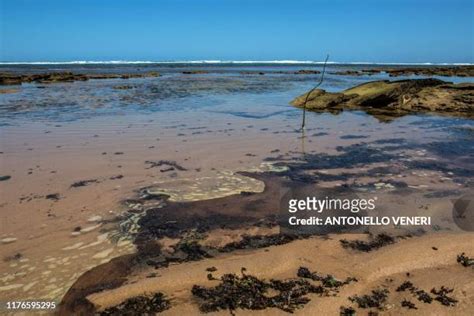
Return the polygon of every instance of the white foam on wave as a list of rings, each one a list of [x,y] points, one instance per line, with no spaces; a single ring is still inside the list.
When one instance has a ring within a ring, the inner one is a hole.
[[[311,61],[287,60],[270,60],[266,61],[248,60],[185,60],[163,61],[147,61],[139,60],[135,61],[119,60],[112,60],[108,61],[33,61],[25,62],[21,61],[17,62],[13,61],[4,62],[0,62],[0,65],[18,65],[22,64],[39,65],[47,65],[90,64],[314,64],[323,63],[325,62]]]
[[[104,64],[114,64],[118,65],[135,64],[271,64],[324,64],[324,61],[294,60],[183,60],[167,61],[123,60],[97,61],[88,60],[79,60],[75,61],[10,61],[0,62],[0,65],[71,65]],[[437,63],[425,62],[419,63],[401,62],[397,63],[385,62],[348,62],[328,61],[327,64],[348,65],[441,65],[474,65],[473,63]]]

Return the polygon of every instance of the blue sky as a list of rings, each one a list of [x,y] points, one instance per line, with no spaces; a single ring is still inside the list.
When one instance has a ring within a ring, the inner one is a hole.
[[[281,59],[308,60],[323,60],[327,52],[333,61],[406,62],[474,62],[474,0],[430,0],[329,1],[202,0],[134,1],[109,0],[0,0],[0,61],[46,61],[91,60],[199,60],[203,59],[238,60],[270,60]]]

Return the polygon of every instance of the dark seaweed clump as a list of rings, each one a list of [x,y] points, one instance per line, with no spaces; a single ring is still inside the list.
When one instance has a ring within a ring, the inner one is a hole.
[[[161,312],[170,308],[170,302],[165,297],[163,293],[159,292],[150,297],[146,296],[140,296],[131,298],[120,304],[116,306],[108,308],[103,311],[98,314],[102,316],[115,315],[150,315]]]
[[[414,291],[414,293],[417,297],[419,301],[430,304],[433,300],[431,296],[426,292],[425,291],[420,289],[421,290],[418,290]]]
[[[306,280],[298,279],[285,281],[277,280],[271,280],[269,281],[261,280],[251,275],[244,274],[241,276],[234,274],[226,274],[221,277],[221,283],[215,287],[207,288],[195,284],[192,289],[192,294],[200,300],[199,310],[204,313],[213,312],[221,310],[230,310],[232,315],[237,308],[256,310],[260,310],[272,307],[291,313],[308,303],[311,300],[305,296],[310,293],[323,293],[324,289],[320,286],[315,286]],[[269,291],[275,292],[277,294],[270,294]]]
[[[47,194],[45,197],[45,199],[49,199],[54,201],[58,201],[60,198],[60,194],[58,193],[55,193],[51,194]]]
[[[355,309],[351,307],[347,307],[341,306],[340,309],[340,316],[352,316],[356,315],[356,311]]]
[[[417,309],[417,308],[415,304],[408,300],[404,299],[401,303],[401,306],[404,307],[405,307],[409,309]]]
[[[414,288],[414,287],[413,283],[409,281],[406,281],[402,283],[396,290],[397,292],[401,292],[407,290],[407,289],[409,290]]]
[[[465,255],[465,253],[463,252],[457,256],[457,262],[461,264],[461,265],[465,267],[470,267],[471,265],[474,269],[474,258],[471,258]]]
[[[384,233],[380,233],[376,237],[369,241],[355,240],[345,240],[347,239],[339,240],[343,248],[348,248],[365,252],[369,252],[394,243],[396,242],[395,238],[391,236]]]
[[[407,290],[413,295],[420,301],[426,303],[431,304],[433,300],[433,297],[425,291],[416,287],[409,281],[406,281],[400,285],[396,290],[398,292],[402,292]],[[435,300],[446,306],[453,306],[459,301],[454,298],[447,295],[451,293],[454,290],[446,287],[442,286],[438,291],[434,287],[430,292],[435,295],[434,300]]]
[[[360,296],[354,295],[356,296],[349,297],[349,300],[353,302],[358,303],[357,304],[359,308],[375,308],[382,309],[384,306],[388,297],[389,291],[390,290],[384,289],[374,289],[376,290],[372,290],[371,294]]]
[[[311,272],[308,268],[304,267],[300,267],[297,272],[297,276],[303,278],[307,278],[311,279],[315,281],[320,281],[322,282],[322,286],[326,288],[337,288],[351,283],[352,282],[357,282],[357,279],[352,277],[348,277],[343,281],[337,279],[331,275],[329,274],[325,276],[320,275],[315,272]]]
[[[183,252],[186,256],[186,261],[193,261],[200,260],[204,258],[210,258],[213,256],[212,255],[208,253],[208,251],[199,244],[198,241],[194,240],[189,241],[185,240],[184,241],[180,241],[175,247],[174,245],[175,252]]]
[[[395,290],[398,292],[402,292],[407,290],[420,301],[426,303],[430,304],[433,300],[433,298],[425,291],[416,287],[415,287],[413,283],[409,281],[405,281]]]
[[[165,167],[169,167],[166,169],[161,169],[163,170],[162,172],[170,171],[175,169],[180,171],[184,171],[188,170],[177,163],[178,162],[167,160],[160,160],[158,161],[144,161],[146,162],[144,163],[149,165],[148,169],[165,166]]]
[[[451,293],[452,293],[454,289],[447,288],[443,286],[440,286],[442,287],[438,290],[437,291],[434,287],[431,291],[432,294],[436,295],[435,300],[446,306],[455,306],[458,301],[454,298],[447,295]]]
[[[95,179],[91,179],[89,180],[83,180],[75,182],[70,186],[73,188],[86,186],[93,183],[97,183],[99,181]]]

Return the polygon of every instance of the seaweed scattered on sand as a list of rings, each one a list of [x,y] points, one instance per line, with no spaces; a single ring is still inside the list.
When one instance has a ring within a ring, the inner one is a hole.
[[[205,258],[211,258],[212,256],[207,252],[205,248],[200,245],[197,240],[183,240],[179,242],[178,243],[178,244],[174,246],[175,252],[181,252],[183,253],[187,256],[185,257],[186,261],[194,261],[199,260]]]
[[[86,186],[93,183],[97,183],[99,181],[96,179],[91,179],[87,180],[83,180],[75,182],[72,184],[71,185],[72,188],[74,188]]]
[[[235,250],[246,249],[252,249],[263,248],[268,247],[274,245],[280,245],[288,243],[299,238],[299,237],[295,235],[283,234],[274,234],[270,235],[243,235],[241,240],[236,242],[232,242],[227,244],[223,247],[218,250],[224,252],[230,252]]]
[[[401,306],[404,307],[408,308],[409,309],[418,309],[415,304],[408,300],[404,299],[401,303]]]
[[[321,293],[324,291],[322,287],[313,285],[308,281],[301,279],[293,279],[285,281],[279,280],[273,280],[267,281],[259,279],[255,276],[249,275],[243,273],[241,277],[235,274],[225,274],[220,279],[221,283],[214,287],[207,288],[199,285],[194,285],[192,289],[192,294],[199,299],[199,305],[200,311],[204,313],[213,312],[221,310],[230,310],[232,315],[237,308],[256,310],[261,310],[267,308],[278,308],[284,311],[291,313],[307,304],[310,300],[306,295],[310,293]]]
[[[117,315],[153,315],[156,313],[162,312],[170,308],[170,302],[166,298],[163,293],[158,292],[151,296],[140,296],[131,298],[120,304],[116,306],[108,308],[103,311],[98,314],[102,316]]]
[[[418,290],[414,292],[414,293],[417,297],[419,301],[430,304],[433,300],[431,296],[426,292],[423,290]]]
[[[13,255],[4,257],[3,261],[6,262],[15,261],[19,260],[23,258],[23,255],[22,254],[18,252],[19,253],[17,253]]]
[[[409,281],[405,281],[395,290],[398,292],[402,292],[407,290],[420,301],[429,304],[433,301],[433,298],[425,291],[416,287],[415,287],[413,283]]]
[[[396,290],[397,292],[401,292],[406,290],[409,289],[413,289],[414,287],[413,283],[409,281],[406,281],[402,283]]]
[[[146,169],[149,169],[163,166],[167,166],[169,168],[171,167],[180,171],[184,171],[188,170],[177,163],[178,162],[167,160],[160,160],[158,161],[145,161],[145,165],[146,164],[150,166]]]
[[[45,199],[49,199],[54,201],[58,201],[60,199],[60,195],[59,193],[55,193],[53,194],[49,194],[45,196]]]
[[[322,282],[322,286],[326,288],[338,288],[345,285],[350,284],[351,282],[355,282],[359,281],[356,278],[350,277],[347,278],[343,281],[337,279],[333,276],[329,274],[325,276],[320,275],[315,272],[311,272],[308,268],[304,267],[300,267],[297,272],[297,276],[303,278],[307,278],[311,279],[315,281],[320,281]]]
[[[0,181],[6,181],[12,178],[10,177],[12,176],[6,175],[4,176],[0,176]]]
[[[465,253],[463,252],[457,256],[457,262],[461,264],[461,265],[465,267],[470,267],[471,265],[474,269],[474,258],[471,258],[465,255]]]
[[[341,306],[340,309],[340,316],[352,316],[356,315],[356,313],[355,309],[351,307],[347,307]]]
[[[160,172],[165,172],[174,171],[175,170],[174,167],[167,167],[169,168],[160,169]]]
[[[349,301],[357,303],[358,307],[361,308],[374,308],[383,309],[388,297],[389,291],[388,289],[374,289],[376,290],[372,290],[371,294],[360,296],[354,295],[356,296],[349,297]]]
[[[300,267],[297,273],[298,279],[280,280],[271,279],[270,281],[260,280],[254,276],[246,274],[246,269],[242,267],[241,271],[242,277],[235,274],[225,274],[220,279],[221,283],[215,287],[209,288],[193,285],[192,294],[200,299],[200,308],[201,312],[212,312],[227,308],[231,313],[238,308],[257,310],[273,307],[292,313],[296,309],[301,307],[311,300],[305,296],[310,293],[322,295],[334,294],[338,292],[338,288],[352,282],[357,281],[355,278],[348,278],[344,281],[338,280],[331,275],[324,276],[320,276],[315,273],[310,272],[308,268]],[[321,282],[321,285],[315,285],[304,279],[306,278]],[[208,280],[216,280],[209,272]]]
[[[382,233],[377,235],[369,241],[355,240],[348,240],[344,239],[340,240],[340,242],[343,248],[348,248],[361,251],[368,252],[379,249],[379,248],[395,243],[396,239],[393,237],[384,233]]]
[[[213,273],[208,273],[207,275],[207,279],[210,280],[219,280],[215,278],[212,274]]]
[[[431,289],[431,293],[435,295],[436,295],[435,300],[446,306],[455,306],[458,301],[454,298],[447,295],[451,293],[452,293],[454,289],[447,288],[443,286],[438,290],[434,289],[436,288]]]

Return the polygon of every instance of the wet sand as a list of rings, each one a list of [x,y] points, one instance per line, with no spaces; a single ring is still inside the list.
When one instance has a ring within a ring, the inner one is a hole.
[[[458,289],[454,295],[460,303],[451,309],[433,304],[420,307],[420,312],[444,314],[455,312],[462,314],[472,308],[472,285],[469,279],[473,269],[463,267],[455,260],[461,252],[472,253],[472,233],[462,232],[451,222],[448,210],[452,208],[452,201],[442,198],[424,197],[416,192],[401,195],[382,189],[377,195],[383,202],[382,213],[386,215],[430,215],[436,223],[431,227],[415,228],[385,227],[378,230],[402,237],[395,243],[368,253],[343,248],[340,240],[368,239],[363,234],[311,236],[283,239],[272,239],[266,244],[265,237],[286,236],[271,222],[279,201],[274,198],[282,188],[281,178],[274,176],[261,178],[266,184],[264,192],[251,195],[235,195],[222,198],[192,202],[171,202],[162,208],[150,208],[141,223],[140,230],[135,239],[138,249],[136,256],[119,258],[96,268],[79,279],[64,298],[61,313],[91,312],[90,308],[102,310],[117,305],[131,297],[143,296],[157,292],[164,293],[171,302],[170,314],[184,313],[198,314],[198,300],[192,297],[190,290],[193,285],[210,286],[217,281],[206,280],[207,268],[216,267],[218,272],[211,274],[216,278],[226,273],[238,273],[243,267],[247,273],[266,279],[292,279],[300,266],[308,266],[319,273],[335,275],[338,279],[357,277],[357,284],[346,286],[336,297],[311,297],[311,302],[298,313],[317,312],[336,313],[340,306],[351,306],[348,297],[367,292],[380,287],[389,289],[392,293],[382,310],[396,314],[402,311],[401,300],[411,296],[398,293],[394,290],[407,279],[428,291],[441,286]],[[182,242],[189,244],[196,242],[202,247],[192,251],[187,250],[176,257],[176,252]],[[111,280],[97,280],[95,275],[104,275],[107,270],[118,271]],[[242,243],[245,235],[259,237],[260,243]],[[148,241],[158,240],[158,245],[152,247]],[[249,314],[255,311],[239,311],[238,314]],[[176,222],[172,228],[163,223]],[[272,309],[261,314],[279,312]],[[197,221],[194,225],[189,223],[188,219]],[[111,281],[121,283],[111,286]],[[434,282],[433,274],[439,275]],[[268,224],[261,221],[268,218]],[[252,209],[257,204],[259,209]]]

